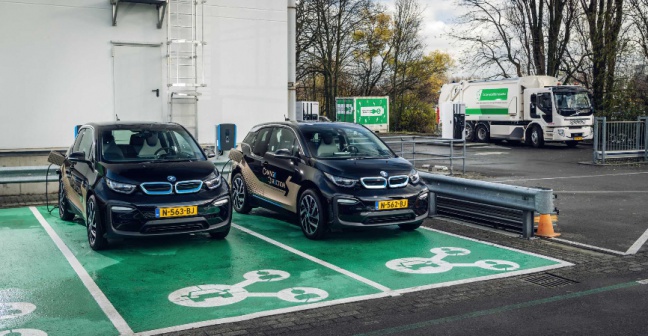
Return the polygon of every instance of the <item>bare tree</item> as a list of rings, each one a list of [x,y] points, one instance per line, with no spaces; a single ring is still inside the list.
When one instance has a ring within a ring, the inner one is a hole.
[[[305,27],[303,29],[309,33],[309,38],[312,38],[312,46],[304,51],[305,57],[309,58],[310,74],[318,73],[323,77],[324,113],[331,118],[335,113],[335,98],[338,94],[339,84],[345,68],[352,59],[354,47],[352,35],[361,21],[361,12],[370,4],[370,0],[311,0],[305,5],[308,10],[308,20],[304,20]]]
[[[593,104],[595,108],[602,108],[606,110],[611,108],[612,96],[614,89],[616,63],[619,44],[619,36],[621,31],[623,19],[623,0],[580,0],[588,26],[589,39],[591,44],[593,89]]]
[[[452,36],[461,41],[466,42],[472,46],[472,52],[467,56],[476,60],[479,66],[494,69],[503,77],[531,75],[533,74],[557,76],[571,36],[571,28],[574,18],[575,0],[459,0],[459,5],[469,9],[460,19],[465,29]]]

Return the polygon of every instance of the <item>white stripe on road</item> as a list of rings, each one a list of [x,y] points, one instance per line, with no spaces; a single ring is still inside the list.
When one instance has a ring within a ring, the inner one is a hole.
[[[521,179],[502,180],[496,181],[488,181],[490,182],[499,183],[506,182],[510,182],[533,181],[547,180],[570,179],[585,178],[596,177],[619,176],[628,176],[633,175],[648,174],[648,172],[635,172],[633,173],[622,173],[612,174],[590,175],[576,176],[554,177],[543,178]]]
[[[548,241],[555,241],[563,243],[569,245],[581,247],[595,251],[596,251],[618,255],[626,255],[626,253],[624,252],[609,249],[595,246],[577,242],[564,239],[560,238],[552,238]]]
[[[392,296],[392,293],[381,292],[383,293],[380,293],[334,300],[330,301],[326,301],[291,307],[265,311],[238,316],[210,320],[169,327],[137,333],[136,336],[142,336],[157,335],[165,333],[169,333],[199,328],[228,323],[232,323],[244,321],[262,317],[296,312],[306,310],[342,304],[386,297]]]
[[[132,335],[133,331],[94,281],[78,260],[38,210],[34,207],[29,208],[64,256],[97,303],[110,320],[121,335]]]
[[[626,251],[626,254],[635,254],[639,251],[646,241],[648,241],[648,230],[646,230],[640,238]]]
[[[254,236],[276,246],[316,263],[340,273],[373,287],[383,292],[394,292],[389,288],[387,287],[349,271],[342,268],[310,255],[265,236],[236,224],[232,223],[232,227]]]

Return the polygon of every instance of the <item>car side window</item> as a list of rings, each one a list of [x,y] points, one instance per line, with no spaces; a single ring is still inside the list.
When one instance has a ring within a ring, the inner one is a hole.
[[[263,129],[259,131],[255,139],[252,152],[258,156],[262,156],[266,153],[268,146],[269,139],[273,128],[268,127]]]
[[[281,149],[286,149],[292,154],[296,154],[296,139],[295,135],[293,131],[287,128],[281,127],[276,127],[272,133],[268,146],[267,152],[270,152],[274,153]]]
[[[73,152],[84,152],[86,160],[90,160],[93,158],[92,151],[93,139],[93,135],[92,130],[88,129],[83,129],[78,136],[73,149]]]

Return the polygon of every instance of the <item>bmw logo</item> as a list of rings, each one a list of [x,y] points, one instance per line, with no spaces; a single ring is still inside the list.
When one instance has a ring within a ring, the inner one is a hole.
[[[177,180],[175,176],[168,176],[167,179],[169,182],[173,183]]]
[[[388,173],[384,171],[380,171],[380,174],[381,176],[386,178],[387,176],[388,178]]]

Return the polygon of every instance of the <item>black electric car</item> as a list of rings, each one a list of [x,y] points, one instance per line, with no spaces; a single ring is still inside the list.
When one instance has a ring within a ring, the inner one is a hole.
[[[232,207],[239,213],[247,213],[255,206],[296,214],[304,235],[311,239],[322,239],[329,229],[336,227],[366,227],[390,225],[399,225],[402,230],[416,230],[428,215],[428,190],[411,163],[395,154],[372,132],[363,126],[349,123],[306,123],[283,122],[256,125],[244,139],[239,148],[230,152],[230,157],[233,161],[231,180]]]
[[[82,126],[60,169],[59,192],[59,216],[65,220],[71,220],[76,214],[85,220],[89,245],[94,251],[107,247],[107,238],[119,236],[137,237],[199,232],[208,232],[213,238],[222,239],[229,233],[231,222],[231,203],[227,183],[194,139],[183,126],[173,123],[93,123]]]

